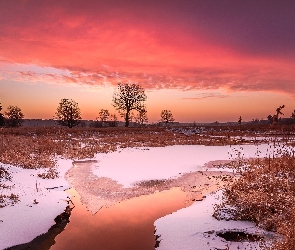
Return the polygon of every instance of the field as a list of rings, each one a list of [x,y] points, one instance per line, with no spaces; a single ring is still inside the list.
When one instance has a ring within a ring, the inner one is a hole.
[[[38,179],[43,180],[54,180],[63,176],[56,164],[62,159],[76,161],[94,158],[97,153],[107,154],[128,148],[138,148],[147,147],[154,148],[175,145],[182,145],[231,146],[254,145],[265,144],[269,145],[268,157],[264,157],[263,153],[256,152],[257,158],[247,158],[234,149],[229,153],[227,162],[222,161],[211,162],[209,167],[226,167],[234,170],[236,178],[230,178],[223,186],[223,202],[215,207],[214,216],[218,219],[250,220],[265,230],[278,233],[281,237],[276,237],[271,245],[261,238],[261,249],[293,249],[295,229],[295,211],[293,207],[295,195],[294,163],[294,128],[290,126],[279,126],[275,127],[263,126],[238,126],[226,127],[222,126],[198,127],[156,127],[128,128],[46,128],[34,127],[30,128],[0,129],[0,141],[0,175],[1,181],[0,208],[8,208],[21,202],[22,196],[13,191],[13,173],[8,166],[14,166],[33,171],[38,170]],[[140,183],[143,188],[132,189],[124,199],[146,194],[146,187],[151,194],[156,190],[160,191],[176,185],[169,183],[174,181],[165,182],[151,180]],[[212,175],[207,174],[206,178],[212,179]]]

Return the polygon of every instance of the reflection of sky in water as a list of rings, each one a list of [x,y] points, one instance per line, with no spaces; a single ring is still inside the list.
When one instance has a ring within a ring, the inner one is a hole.
[[[118,203],[108,208],[103,208],[93,215],[80,203],[80,198],[77,192],[71,188],[68,192],[72,197],[73,202],[75,205],[70,218],[70,222],[62,233],[55,238],[56,243],[51,249],[106,249],[154,249],[155,241],[154,231],[155,229],[153,224],[155,220],[189,205],[192,205],[187,200],[187,194],[179,188],[173,188],[173,189],[148,195],[145,195]]]

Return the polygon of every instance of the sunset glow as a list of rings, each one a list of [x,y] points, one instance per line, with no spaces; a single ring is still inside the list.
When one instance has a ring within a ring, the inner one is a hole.
[[[113,114],[112,96],[118,82],[136,82],[145,88],[147,96],[147,107],[149,122],[157,122],[163,109],[171,110],[176,121],[183,122],[192,122],[237,121],[240,115],[245,120],[264,119],[280,105],[285,104],[284,115],[289,118],[295,107],[295,4],[291,1],[181,1],[177,0],[165,1],[114,1],[76,0],[48,1],[22,0],[10,1],[0,0],[0,101],[5,109],[10,105],[20,106],[26,118],[52,118],[60,100],[64,98],[74,99],[79,104],[83,119],[95,119],[100,109],[109,109]]]

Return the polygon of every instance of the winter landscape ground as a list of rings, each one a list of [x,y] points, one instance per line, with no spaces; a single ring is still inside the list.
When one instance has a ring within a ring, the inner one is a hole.
[[[96,249],[97,244],[103,249],[119,249],[118,244],[125,249],[196,249],[292,249],[295,213],[292,204],[294,200],[294,131],[293,127],[246,126],[216,127],[155,127],[133,128],[102,128],[98,129],[82,128],[21,128],[1,130],[0,176],[1,180],[0,209],[0,249]]]

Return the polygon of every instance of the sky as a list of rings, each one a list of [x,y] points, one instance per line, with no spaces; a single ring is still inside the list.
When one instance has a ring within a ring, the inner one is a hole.
[[[112,96],[119,82],[135,82],[143,87],[147,95],[146,105],[149,122],[159,122],[161,110],[166,109],[171,111],[176,121],[183,122],[212,122],[237,121],[240,115],[245,122],[256,118],[265,119],[269,114],[273,115],[277,107],[284,104],[283,117],[290,117],[295,105],[295,1],[249,0],[250,1],[220,0],[150,0],[146,1],[116,0],[62,0],[58,1],[46,0],[18,0],[12,1],[0,0],[0,100],[5,111],[8,105],[15,105],[21,108],[26,118],[37,118],[48,119],[52,118],[61,99],[68,98],[78,102],[83,119],[95,119],[101,109],[108,109],[112,113],[116,112],[112,105]]]

